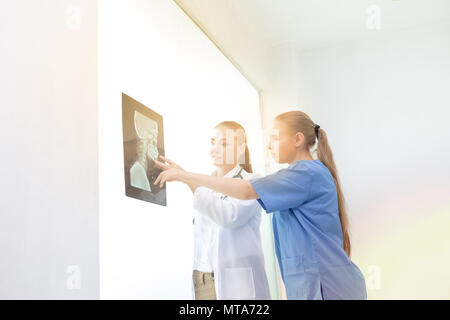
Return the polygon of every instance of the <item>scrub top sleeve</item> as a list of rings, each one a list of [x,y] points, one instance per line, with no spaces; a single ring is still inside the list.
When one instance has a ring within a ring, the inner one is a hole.
[[[292,208],[298,207],[308,199],[310,192],[310,188],[312,180],[311,172],[305,168],[292,168],[282,169],[275,173],[262,178],[250,179],[249,181],[252,185],[259,198],[258,201],[264,210],[268,213],[281,210],[286,210]]]

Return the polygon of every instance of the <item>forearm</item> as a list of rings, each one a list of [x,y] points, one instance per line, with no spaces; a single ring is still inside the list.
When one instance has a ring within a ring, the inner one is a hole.
[[[200,174],[193,173],[184,171],[181,175],[180,179],[182,182],[187,184],[192,188],[191,186],[196,186],[194,187],[202,186],[236,199],[244,200],[257,199],[258,197],[251,184],[249,181],[239,179],[227,178],[211,176]]]

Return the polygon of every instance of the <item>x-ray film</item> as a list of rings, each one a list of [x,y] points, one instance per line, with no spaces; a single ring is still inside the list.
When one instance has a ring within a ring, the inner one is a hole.
[[[166,185],[162,188],[153,184],[161,171],[154,162],[160,155],[164,156],[164,145],[163,122],[162,116],[135,100],[125,94],[122,94],[122,108],[124,159],[125,181],[125,188],[127,196],[160,205],[166,206]]]

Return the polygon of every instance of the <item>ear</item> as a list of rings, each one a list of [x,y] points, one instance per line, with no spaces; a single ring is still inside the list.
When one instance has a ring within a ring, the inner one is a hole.
[[[305,138],[302,132],[297,132],[295,136],[295,146],[298,147],[302,146],[303,143]]]

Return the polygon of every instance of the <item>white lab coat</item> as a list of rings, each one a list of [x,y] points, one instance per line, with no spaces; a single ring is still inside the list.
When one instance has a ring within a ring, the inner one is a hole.
[[[214,255],[210,261],[214,272],[216,293],[217,299],[255,299],[259,300],[270,299],[270,293],[264,263],[264,257],[262,249],[260,232],[261,208],[256,200],[240,200],[228,197],[204,187],[198,187],[194,193],[194,201],[193,205],[196,212],[194,224],[198,226],[202,223],[212,223],[213,227],[217,228],[216,237]],[[244,180],[257,177],[255,174],[248,173],[238,165],[224,177],[235,177],[239,172]]]

